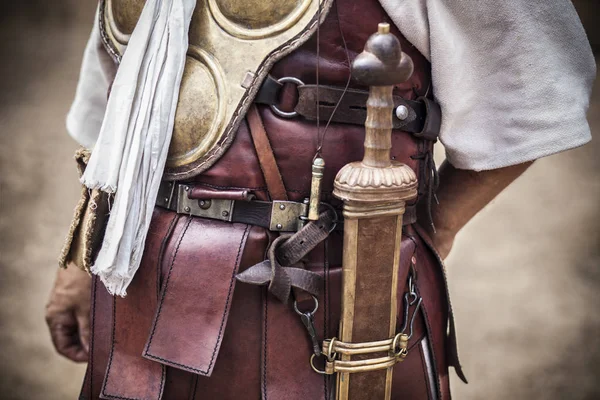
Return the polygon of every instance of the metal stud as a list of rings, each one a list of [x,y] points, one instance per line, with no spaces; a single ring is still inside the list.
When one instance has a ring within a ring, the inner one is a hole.
[[[400,120],[405,120],[409,115],[409,111],[407,107],[403,105],[401,105],[396,108],[395,113],[396,117]]]
[[[276,228],[280,230],[281,228],[282,230],[283,226],[282,224],[278,224],[277,223]]]
[[[190,207],[186,206],[184,209],[185,212],[188,213],[191,211]]]
[[[200,208],[204,210],[206,210],[210,208],[212,204],[212,201],[210,200],[200,200],[199,203]]]
[[[281,209],[279,210],[285,210],[285,208],[286,208],[284,204],[280,204],[279,208]]]
[[[229,216],[229,212],[227,211],[223,211],[222,214],[223,217],[227,217]]]
[[[185,186],[184,190],[187,191],[189,191],[191,189],[187,186]]]

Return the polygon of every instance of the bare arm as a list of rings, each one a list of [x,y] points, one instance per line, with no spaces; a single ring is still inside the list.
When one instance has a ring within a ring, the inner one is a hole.
[[[503,190],[526,170],[534,162],[529,162],[503,168],[478,172],[470,170],[457,169],[445,160],[439,171],[440,185],[437,191],[439,205],[434,203],[432,211],[433,222],[435,226],[435,233],[430,225],[426,223],[422,224],[433,240],[440,254],[444,258],[449,254],[456,234],[482,209]],[[420,210],[420,221],[428,221],[423,216],[426,210]]]

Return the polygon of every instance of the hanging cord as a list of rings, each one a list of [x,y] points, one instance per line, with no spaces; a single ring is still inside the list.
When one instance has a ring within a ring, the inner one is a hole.
[[[319,150],[319,143],[320,131],[320,106],[319,108],[320,100],[320,94],[319,90],[320,86],[319,80],[320,76],[320,32],[322,13],[322,5],[321,0],[318,0],[318,12],[317,35],[317,42],[316,55],[317,59],[316,70],[316,96],[317,106],[316,110],[317,134],[317,147]],[[316,154],[314,158],[315,160],[320,153],[317,149],[317,154]]]
[[[317,29],[317,79],[316,77],[317,87],[316,91],[317,93],[317,148],[313,160],[321,156],[325,138],[332,120],[349,88],[351,80],[351,64],[349,51],[339,16],[339,10],[338,3],[335,2],[336,13],[338,21],[338,26],[345,52],[349,72],[346,84],[343,92],[335,106],[327,122],[322,135],[320,131],[320,108],[319,85],[319,75],[320,53],[320,23]],[[320,20],[321,4],[319,3],[319,18]]]

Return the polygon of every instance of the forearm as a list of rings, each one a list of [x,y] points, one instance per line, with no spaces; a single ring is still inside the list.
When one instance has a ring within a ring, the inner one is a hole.
[[[425,222],[423,226],[428,232],[437,246],[442,257],[446,257],[450,250],[454,237],[472,218],[530,166],[532,162],[525,163],[498,169],[478,172],[470,170],[457,169],[446,161],[442,165],[439,171],[440,183],[437,192],[439,204],[433,203],[432,216],[434,228]]]

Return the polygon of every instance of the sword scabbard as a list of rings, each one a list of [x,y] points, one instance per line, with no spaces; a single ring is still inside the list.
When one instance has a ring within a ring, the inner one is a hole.
[[[357,354],[350,352],[338,355],[337,400],[391,399],[393,365],[403,357],[394,357],[397,333],[396,328],[398,275],[402,230],[402,222],[406,201],[413,199],[417,196],[417,177],[409,166],[390,160],[393,108],[393,85],[410,79],[413,69],[411,58],[402,52],[398,39],[389,32],[389,24],[381,23],[377,32],[368,40],[364,52],[357,57],[352,66],[353,77],[362,84],[370,87],[370,95],[367,104],[365,151],[364,160],[346,165],[338,174],[334,186],[334,195],[344,201],[344,227],[342,308],[339,341],[350,347],[378,348],[379,352]],[[373,344],[392,339],[387,358],[382,356],[381,348]],[[335,371],[335,362],[331,362],[332,367]]]

